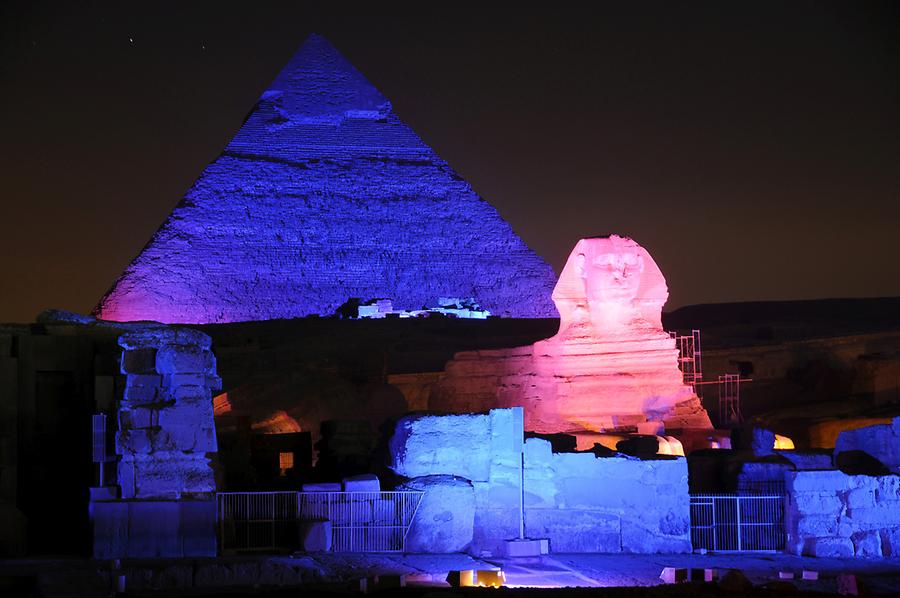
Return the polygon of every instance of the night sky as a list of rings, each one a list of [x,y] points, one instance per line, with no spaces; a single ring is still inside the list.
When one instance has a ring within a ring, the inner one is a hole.
[[[322,33],[393,102],[395,112],[462,175],[558,273],[578,238],[614,232],[632,237],[649,249],[668,279],[671,295],[667,310],[691,303],[900,295],[900,4],[799,2],[621,3],[585,13],[559,2],[542,12],[488,11],[478,4],[444,3],[445,11],[421,12],[349,4],[326,11],[303,3],[104,3],[0,4],[0,199],[0,321],[28,321],[48,306],[87,313],[150,237],[208,162],[218,155],[262,92],[310,32]]]

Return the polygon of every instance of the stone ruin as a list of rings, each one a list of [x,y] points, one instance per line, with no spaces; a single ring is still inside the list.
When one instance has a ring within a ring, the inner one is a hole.
[[[391,297],[396,310],[419,309],[434,297],[477,297],[484,309],[494,315],[527,318],[557,316],[549,296],[555,276],[553,270],[518,237],[507,222],[393,112],[391,103],[322,36],[311,35],[263,94],[221,155],[208,165],[165,222],[99,302],[94,315],[116,321],[151,320],[168,323],[216,323],[332,315],[351,298]]]
[[[554,453],[548,440],[524,437],[522,408],[463,414],[411,414],[398,421],[391,440],[391,470],[409,479],[402,488],[424,491],[424,499],[407,537],[410,551],[506,554],[510,541],[519,537],[520,529],[525,538],[547,540],[550,552],[661,553],[690,552],[688,474],[685,457],[655,457],[640,459],[617,454],[599,458],[590,452]]]
[[[632,239],[614,236],[581,239],[572,251],[552,295],[561,317],[559,334],[530,346],[458,353],[447,365],[444,376],[432,391],[428,406],[432,409],[459,412],[477,411],[491,407],[525,407],[525,428],[533,432],[587,434],[605,431],[634,431],[639,424],[656,421],[671,429],[712,429],[711,421],[691,386],[684,384],[675,341],[661,326],[661,309],[668,296],[665,279],[649,253]]]
[[[199,331],[150,324],[132,326],[117,340],[122,348],[121,371],[126,377],[124,395],[118,406],[118,427],[115,439],[115,452],[117,456],[117,487],[92,488],[91,517],[94,527],[94,556],[99,558],[144,557],[215,556],[217,552],[216,533],[216,484],[214,468],[217,449],[212,393],[221,388],[209,336]]]

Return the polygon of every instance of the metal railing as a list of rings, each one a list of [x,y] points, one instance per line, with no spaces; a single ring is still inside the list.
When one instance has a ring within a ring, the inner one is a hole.
[[[691,535],[693,548],[717,552],[782,552],[785,547],[784,516],[784,494],[692,494],[690,498]]]
[[[406,535],[424,493],[411,491],[392,491],[388,492],[234,492],[217,494],[218,521],[221,549],[222,553],[288,551],[301,549],[300,522],[331,521],[331,550],[337,552],[401,552],[405,550]]]

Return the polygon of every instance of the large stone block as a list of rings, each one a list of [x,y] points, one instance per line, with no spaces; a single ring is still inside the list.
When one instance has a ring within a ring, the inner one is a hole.
[[[880,533],[882,540],[883,557],[900,557],[900,526],[894,526],[882,529]]]
[[[129,510],[128,503],[121,501],[90,502],[89,509],[89,514],[93,530],[93,557],[99,559],[108,559],[126,556],[128,552],[129,524]]]
[[[823,494],[817,493],[797,493],[791,496],[793,508],[799,513],[811,515],[823,515],[837,519],[844,507],[844,504],[836,493]]]
[[[505,542],[518,537],[519,529],[519,508],[512,509],[508,508],[497,509],[479,508],[475,511],[473,541],[470,553],[477,555],[489,552],[495,555],[503,554]]]
[[[840,464],[844,453],[858,453],[870,457],[879,463],[888,471],[894,474],[900,474],[900,427],[900,418],[896,418],[892,424],[882,424],[841,432],[837,439],[834,452],[836,461]]]
[[[444,475],[433,475],[411,479],[398,489],[425,492],[407,536],[407,552],[441,553],[462,552],[471,544],[473,537],[475,506],[474,490],[471,481],[459,477]]]
[[[159,349],[156,360],[156,370],[162,374],[187,373],[205,373],[213,370],[215,366],[211,352],[195,346],[187,345],[166,345]]]
[[[802,492],[827,494],[849,489],[851,483],[848,475],[836,470],[829,471],[805,471],[789,472],[785,474],[786,489],[789,494]]]
[[[377,493],[381,490],[379,478],[373,474],[364,474],[345,478],[342,480],[343,490],[347,492],[366,492]]]
[[[689,533],[689,526],[672,523],[663,526],[672,529],[680,528],[681,532],[673,535],[663,533],[655,529],[646,527],[628,519],[623,519],[621,523],[622,543],[622,551],[630,553],[652,554],[657,553],[688,553],[693,550]]]
[[[551,441],[539,438],[528,438],[525,442],[525,465],[526,469],[535,469],[550,466],[553,456]]]
[[[850,557],[854,556],[855,550],[853,543],[849,538],[841,538],[823,537],[809,539],[804,554],[817,557]]]
[[[128,552],[127,556],[135,558],[178,556],[183,556],[181,538],[179,533],[180,521],[180,504],[175,501],[133,501],[128,503],[129,509]]]
[[[181,514],[180,519],[180,535],[183,547],[184,557],[212,557],[217,555],[217,538],[216,534],[217,516],[217,509],[215,500],[184,500],[179,502]]]
[[[216,535],[216,508],[214,500],[196,501],[137,501],[118,500],[91,503],[90,510],[94,533],[94,558],[115,558],[196,557],[211,557],[217,554]]]
[[[622,541],[620,519],[617,515],[595,511],[570,509],[526,509],[525,518],[526,536],[532,538],[548,538],[551,552],[588,552],[611,553],[622,552]]]
[[[390,443],[392,458],[392,468],[396,473],[408,477],[418,477],[432,475],[455,475],[471,480],[485,481],[489,479],[492,456],[490,418],[487,414],[467,414],[463,415],[410,415],[399,420]]]
[[[877,558],[882,556],[882,541],[878,531],[869,531],[865,532],[860,532],[853,535],[852,539],[855,550],[856,557],[873,558]]]
[[[150,455],[125,455],[118,463],[119,480],[123,498],[166,499],[178,498],[184,495],[210,493],[216,490],[214,477],[208,458],[203,454],[192,455],[177,452],[161,452]]]

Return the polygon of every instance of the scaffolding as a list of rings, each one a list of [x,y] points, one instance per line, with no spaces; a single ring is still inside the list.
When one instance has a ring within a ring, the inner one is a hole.
[[[702,397],[701,391],[703,374],[702,373],[700,330],[694,329],[690,335],[680,335],[676,332],[670,332],[670,336],[676,341],[676,345],[679,351],[678,363],[683,375],[683,382],[688,385],[692,386],[695,393],[698,397]]]
[[[742,423],[743,419],[740,404],[740,382],[742,381],[739,374],[725,374],[718,376],[719,406],[719,421],[720,425],[732,425]]]

